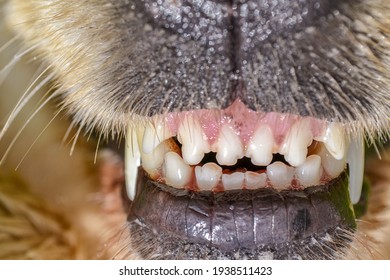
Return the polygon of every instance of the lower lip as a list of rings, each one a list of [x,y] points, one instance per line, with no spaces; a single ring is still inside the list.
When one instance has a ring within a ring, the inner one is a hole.
[[[182,190],[177,190],[150,180],[145,176],[139,176],[139,187],[128,218],[130,222],[136,220],[141,229],[152,233],[157,238],[162,235],[183,240],[177,244],[185,242],[219,250],[227,253],[239,250],[251,254],[266,251],[284,251],[280,249],[295,243],[309,242],[313,237],[318,238],[328,235],[335,235],[338,228],[352,230],[356,227],[354,213],[349,198],[347,174],[343,174],[326,185],[308,188],[303,191],[290,191],[276,192],[270,189],[235,191],[214,194],[210,192],[202,192],[198,193]]]

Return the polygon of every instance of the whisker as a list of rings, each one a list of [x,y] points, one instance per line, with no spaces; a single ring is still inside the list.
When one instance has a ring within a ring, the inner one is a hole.
[[[28,88],[19,100],[12,111],[5,124],[0,132],[0,141],[4,136],[4,135],[9,128],[12,123],[26,105],[37,92],[44,87],[45,83],[46,84],[53,78],[54,74],[49,75],[31,90],[32,86],[44,75],[49,68],[48,66],[39,76],[38,76]]]
[[[5,65],[0,71],[0,84],[2,84],[5,79],[12,69],[12,67],[18,63],[22,57],[26,55],[31,52],[39,46],[39,44],[36,44],[23,51],[14,55],[10,62]]]
[[[54,116],[42,130],[32,143],[23,156],[16,167],[15,170],[17,170],[20,166],[23,161],[26,157],[27,155],[35,144],[46,130],[52,123],[55,119],[60,113],[60,111],[54,115]]]
[[[75,148],[76,143],[79,137],[83,127],[81,124],[74,137],[74,138],[71,148],[70,152],[70,156],[72,156]]]
[[[66,140],[68,139],[71,132],[75,126],[75,121],[72,121],[69,126],[66,132],[65,133],[64,137],[62,138],[61,145],[66,146],[70,143],[69,142],[65,144]]]
[[[21,36],[17,35],[15,36],[9,40],[4,44],[0,47],[0,53],[2,53],[4,51],[19,39],[19,37]]]
[[[0,161],[0,166],[2,165],[5,159],[21,134],[27,126],[31,121],[38,113],[38,112],[55,96],[51,95],[37,108],[27,120],[24,124],[19,130],[11,142],[8,146],[2,157]]]
[[[378,144],[380,145],[379,143],[375,142],[373,142],[373,146],[377,155],[379,160],[382,160],[382,158],[380,150],[378,146]]]
[[[97,160],[98,152],[100,144],[101,139],[102,137],[102,133],[100,133],[98,139],[95,152],[94,159],[94,164],[96,164]]]

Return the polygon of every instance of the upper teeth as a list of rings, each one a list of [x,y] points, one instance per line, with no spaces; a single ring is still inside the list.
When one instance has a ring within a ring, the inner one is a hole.
[[[352,203],[356,204],[360,199],[363,182],[364,158],[364,140],[362,136],[356,140],[351,142],[347,157],[349,170],[349,187],[350,195]]]
[[[179,128],[177,137],[179,141],[182,145],[182,150],[183,158],[186,163],[191,165],[195,165],[199,163],[203,158],[205,153],[210,152],[210,146],[207,141],[206,137],[203,134],[202,130],[198,121],[193,118],[187,117],[182,123]]]
[[[320,137],[317,137],[318,140],[324,142],[327,149],[334,158],[338,160],[345,158],[346,148],[345,134],[340,124],[335,123],[331,123],[328,127]]]
[[[257,121],[256,128],[250,133],[248,128],[244,129],[233,122],[227,122],[222,116],[220,122],[214,122],[210,128],[207,121],[194,114],[172,115],[168,118],[160,119],[155,118],[149,123],[136,129],[129,129],[126,148],[126,173],[129,198],[134,199],[135,190],[136,174],[141,156],[143,169],[153,178],[177,188],[185,188],[207,190],[254,189],[264,187],[273,187],[277,189],[284,189],[294,187],[306,187],[318,185],[338,176],[344,171],[347,159],[347,144],[342,126],[335,123],[327,123],[309,118],[288,118],[289,124],[283,123],[284,118],[280,117],[280,123],[270,122],[265,114]],[[351,199],[355,204],[360,196],[363,156],[362,139],[356,143],[352,142],[348,158],[351,181]],[[259,166],[259,170],[247,170],[241,167],[235,172],[225,170],[220,166],[235,165],[244,156],[249,157],[254,165]],[[200,164],[206,153],[215,152],[217,162],[211,162]],[[271,164],[273,156],[277,153],[283,155],[288,164],[279,161]],[[181,149],[172,138],[176,136],[181,145]],[[275,112],[271,117],[275,120]]]
[[[265,166],[271,163],[273,155],[272,153],[274,144],[274,139],[272,133],[272,131],[268,125],[262,125],[255,131],[252,138],[250,139],[246,149],[245,156],[251,158],[251,162],[256,165]]]
[[[125,154],[125,166],[126,188],[128,196],[131,200],[134,200],[136,189],[136,184],[138,172],[138,168],[141,162],[141,156],[140,152],[137,138],[136,131],[132,129],[129,129],[126,137]]]
[[[286,137],[284,142],[282,146],[281,152],[285,157],[286,161],[287,161],[293,166],[298,166],[304,163],[307,156],[308,148],[312,141],[313,137],[310,126],[309,121],[305,119],[299,121],[293,125]]]
[[[142,149],[143,153],[148,154],[152,153],[155,148],[161,143],[165,140],[174,136],[167,127],[165,122],[161,119],[159,119],[153,122],[147,122],[145,126],[142,143]]]
[[[232,165],[236,164],[238,159],[242,158],[244,155],[244,149],[243,144],[240,138],[234,130],[233,128],[226,124],[222,126],[220,134],[218,139],[214,145],[212,150],[217,153],[216,158],[219,164],[224,165]]]

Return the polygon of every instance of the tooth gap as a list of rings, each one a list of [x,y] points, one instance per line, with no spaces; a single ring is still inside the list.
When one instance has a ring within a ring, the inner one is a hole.
[[[221,166],[223,170],[229,172],[227,171],[238,172],[252,171],[256,172],[266,170],[266,166],[262,166],[254,165],[251,161],[251,159],[247,157],[243,157],[242,159],[238,159],[237,163],[236,164],[231,166],[223,165],[218,164],[217,160],[216,159],[216,154],[215,152],[206,153],[199,165],[203,165],[210,162],[215,163],[220,166]],[[271,164],[277,161],[282,162],[288,166],[290,166],[290,165],[285,159],[283,155],[279,154],[274,154],[272,160],[270,164]]]
[[[175,142],[181,150],[182,146],[182,145],[179,141],[177,137],[178,136],[175,136],[171,138],[174,142],[175,140]]]
[[[314,154],[318,154],[321,147],[322,143],[315,140],[313,140],[311,144],[308,148],[308,151],[307,156],[313,155]]]
[[[278,153],[274,154],[273,153],[273,158],[270,164],[271,164],[278,161],[283,163],[288,166],[292,166],[285,160],[284,156]]]

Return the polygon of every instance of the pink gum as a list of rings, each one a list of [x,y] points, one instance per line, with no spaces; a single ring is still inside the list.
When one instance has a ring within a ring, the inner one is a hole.
[[[323,132],[329,124],[325,121],[310,117],[303,117],[296,115],[271,112],[267,113],[254,111],[249,109],[243,104],[241,100],[237,99],[232,105],[225,109],[205,109],[181,112],[177,113],[170,113],[164,118],[172,135],[177,135],[178,128],[183,121],[189,117],[199,122],[210,145],[217,139],[223,125],[227,125],[234,129],[237,134],[241,139],[242,143],[246,146],[248,142],[251,138],[255,130],[262,125],[266,124],[271,128],[276,144],[280,145],[293,124],[301,120],[305,119],[309,121],[313,138],[320,137]]]

